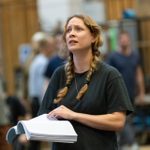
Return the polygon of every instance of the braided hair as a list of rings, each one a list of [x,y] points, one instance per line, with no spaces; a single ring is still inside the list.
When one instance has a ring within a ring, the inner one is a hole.
[[[68,19],[65,26],[65,29],[63,37],[65,41],[66,31],[67,25],[72,18],[77,18],[81,19],[88,28],[92,34],[95,38],[95,40],[92,44],[92,50],[93,58],[90,67],[89,71],[88,71],[86,76],[84,85],[81,88],[78,93],[76,97],[77,100],[81,100],[81,99],[84,95],[88,89],[88,85],[91,79],[93,73],[97,68],[97,63],[101,61],[100,56],[100,52],[98,48],[101,46],[102,46],[102,39],[100,35],[101,33],[99,25],[91,18],[89,16],[81,15],[75,15],[69,18]],[[65,87],[59,90],[55,99],[54,98],[54,103],[59,103],[66,95],[68,91],[72,81],[74,78],[74,70],[73,55],[71,52],[69,56],[68,62],[65,67],[66,79],[66,83]]]

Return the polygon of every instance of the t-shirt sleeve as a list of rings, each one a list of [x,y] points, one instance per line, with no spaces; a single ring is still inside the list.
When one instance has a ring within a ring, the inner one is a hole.
[[[128,114],[131,113],[134,109],[128,94],[127,89],[125,85],[124,81],[121,75],[118,71],[114,69],[115,70],[112,70],[109,74],[107,84],[107,91],[106,89],[107,93],[107,100],[108,112],[106,113],[118,112],[125,111],[127,115]]]

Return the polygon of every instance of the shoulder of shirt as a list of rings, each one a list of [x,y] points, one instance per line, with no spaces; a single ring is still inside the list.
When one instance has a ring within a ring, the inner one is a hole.
[[[60,73],[65,72],[65,64],[63,65],[61,65],[56,68],[55,73]]]
[[[119,55],[118,51],[112,51],[114,52],[110,52],[108,55],[106,60],[112,59],[116,59],[114,58]]]
[[[99,66],[100,73],[101,71],[109,74],[110,73],[116,75],[114,74],[121,76],[120,72],[114,67],[110,65],[105,62],[102,61]]]
[[[110,52],[110,56],[114,56],[119,55],[121,54],[117,51],[112,51],[114,52]]]

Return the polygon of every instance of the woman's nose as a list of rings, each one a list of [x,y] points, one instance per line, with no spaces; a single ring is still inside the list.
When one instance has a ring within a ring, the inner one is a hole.
[[[73,30],[71,30],[69,34],[69,36],[75,36],[75,31]]]

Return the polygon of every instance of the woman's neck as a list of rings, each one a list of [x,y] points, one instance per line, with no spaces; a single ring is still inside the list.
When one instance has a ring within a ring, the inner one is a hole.
[[[86,53],[74,54],[73,53],[74,68],[76,73],[82,73],[88,71],[90,68],[90,66],[93,56],[91,51],[85,54]]]

